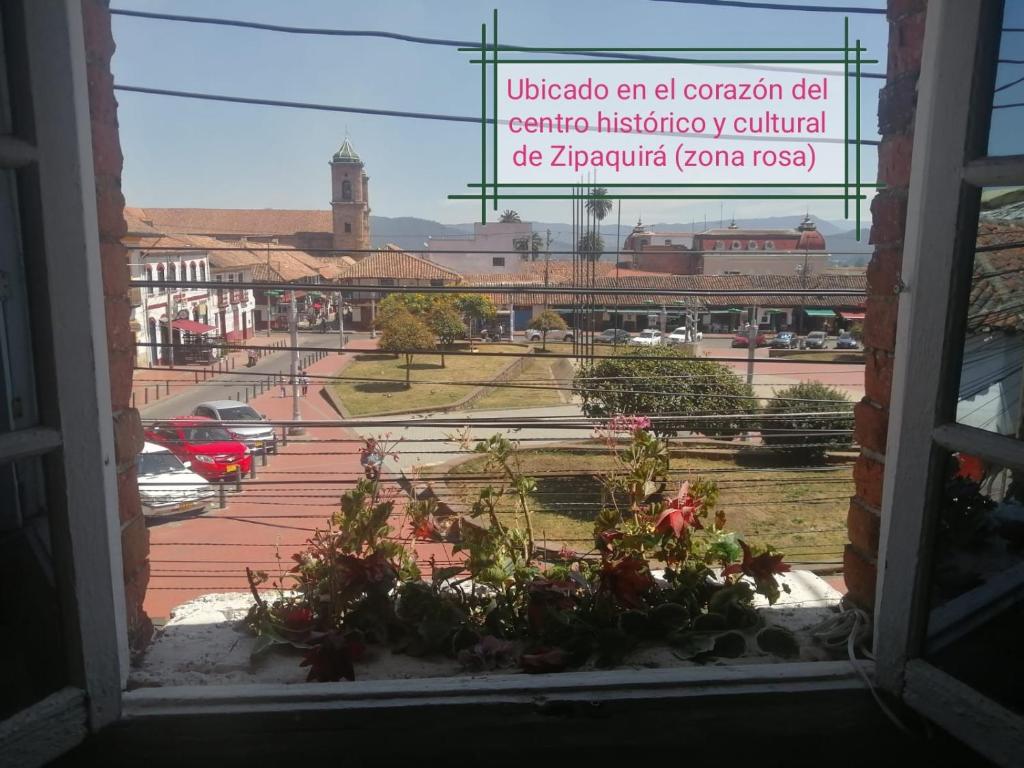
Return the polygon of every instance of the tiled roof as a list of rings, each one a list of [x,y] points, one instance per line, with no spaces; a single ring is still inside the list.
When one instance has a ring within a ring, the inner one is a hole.
[[[319,232],[330,233],[334,230],[331,210],[236,209],[188,208],[140,208],[128,207],[126,211],[126,217],[166,233],[251,236],[288,235],[303,232]]]
[[[520,273],[485,273],[474,275],[463,275],[463,282],[472,285],[521,285],[525,283],[544,284],[545,276],[545,265],[543,261],[522,263]],[[598,261],[594,266],[594,273],[597,278],[615,277],[616,273],[623,276],[637,276],[664,277],[664,273],[636,270],[621,265],[617,271],[615,263]],[[549,261],[547,270],[549,285],[561,282],[571,282],[574,275],[572,261]]]
[[[1018,247],[976,253],[968,314],[968,329],[975,330],[986,327],[1008,330],[1024,330],[1024,303],[1021,298],[1024,293],[1024,245]],[[1024,224],[983,222],[978,227],[977,246],[1024,243]]]
[[[368,255],[340,272],[338,279],[342,280],[363,279],[426,280],[442,280],[448,284],[457,284],[462,279],[459,273],[405,252],[392,244],[387,247]]]

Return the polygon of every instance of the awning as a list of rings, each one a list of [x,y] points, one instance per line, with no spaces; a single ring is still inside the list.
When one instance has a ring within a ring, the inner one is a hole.
[[[772,308],[768,309],[762,310],[765,314],[786,314],[786,310]]]
[[[806,315],[812,317],[827,317],[831,318],[835,316],[834,310],[826,309],[812,309],[803,310]]]
[[[865,319],[865,312],[850,312],[840,311],[839,314],[843,319],[854,321],[859,321]]]
[[[707,311],[711,314],[730,313],[743,313],[747,311],[739,308],[729,308],[727,309],[711,309]]]
[[[212,326],[191,320],[175,320],[172,327],[177,330],[198,334],[208,333],[217,330],[216,326]]]

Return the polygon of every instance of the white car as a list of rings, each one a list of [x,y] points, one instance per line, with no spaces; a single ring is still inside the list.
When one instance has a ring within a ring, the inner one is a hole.
[[[632,338],[628,343],[629,345],[644,346],[655,346],[661,344],[663,338],[660,330],[650,329],[646,329],[638,335]]]
[[[165,447],[154,443],[146,442],[141,453],[137,456],[137,470],[139,494],[144,514],[148,517],[158,517],[205,510],[216,492],[207,480],[189,469],[190,462],[183,462]]]
[[[670,345],[702,341],[703,335],[701,331],[695,331],[692,338],[688,328],[684,327],[678,327],[664,338],[664,342]]]

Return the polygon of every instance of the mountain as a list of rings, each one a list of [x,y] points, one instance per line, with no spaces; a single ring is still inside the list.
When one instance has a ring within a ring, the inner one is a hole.
[[[448,237],[473,234],[473,223],[448,225],[423,218],[370,216],[373,247],[380,247],[389,242],[413,251],[422,250],[429,237]],[[856,241],[854,229],[845,230],[844,225],[811,216],[813,221],[827,240],[829,251],[840,252],[833,260],[839,263],[858,263],[864,255],[870,256],[872,249],[867,243],[867,229],[862,230],[861,241]],[[552,260],[568,260],[572,257],[564,252],[572,250],[572,229],[570,224],[559,222],[532,222],[533,231],[543,233],[550,228]],[[737,227],[749,229],[792,229],[801,221],[799,216],[736,219]],[[606,245],[606,253],[611,254],[615,252],[617,229],[623,242],[634,226],[624,221],[620,228],[606,219],[599,229]],[[701,231],[705,229],[704,221],[680,223],[657,222],[652,225],[655,231],[679,232]],[[720,222],[708,220],[706,228],[717,228]]]
[[[866,266],[874,249],[868,242],[870,233],[870,228],[862,228],[860,232],[860,240],[855,239],[856,230],[852,229],[827,236],[827,247],[832,255],[831,259],[833,263],[846,266]]]

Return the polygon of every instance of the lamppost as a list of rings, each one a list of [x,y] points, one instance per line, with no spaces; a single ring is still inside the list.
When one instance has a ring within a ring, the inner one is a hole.
[[[804,255],[804,261],[802,265],[796,265],[795,270],[801,279],[801,303],[798,327],[798,335],[803,333],[803,314],[804,316],[803,307],[805,298],[807,279],[810,269],[808,262],[809,253],[805,250]]]
[[[305,429],[298,423],[301,419],[299,404],[298,364],[299,358],[297,324],[297,309],[295,292],[293,289],[290,293],[290,331],[292,351],[290,367],[293,405],[292,418],[293,423],[288,429],[289,435],[301,435],[305,433]]]

